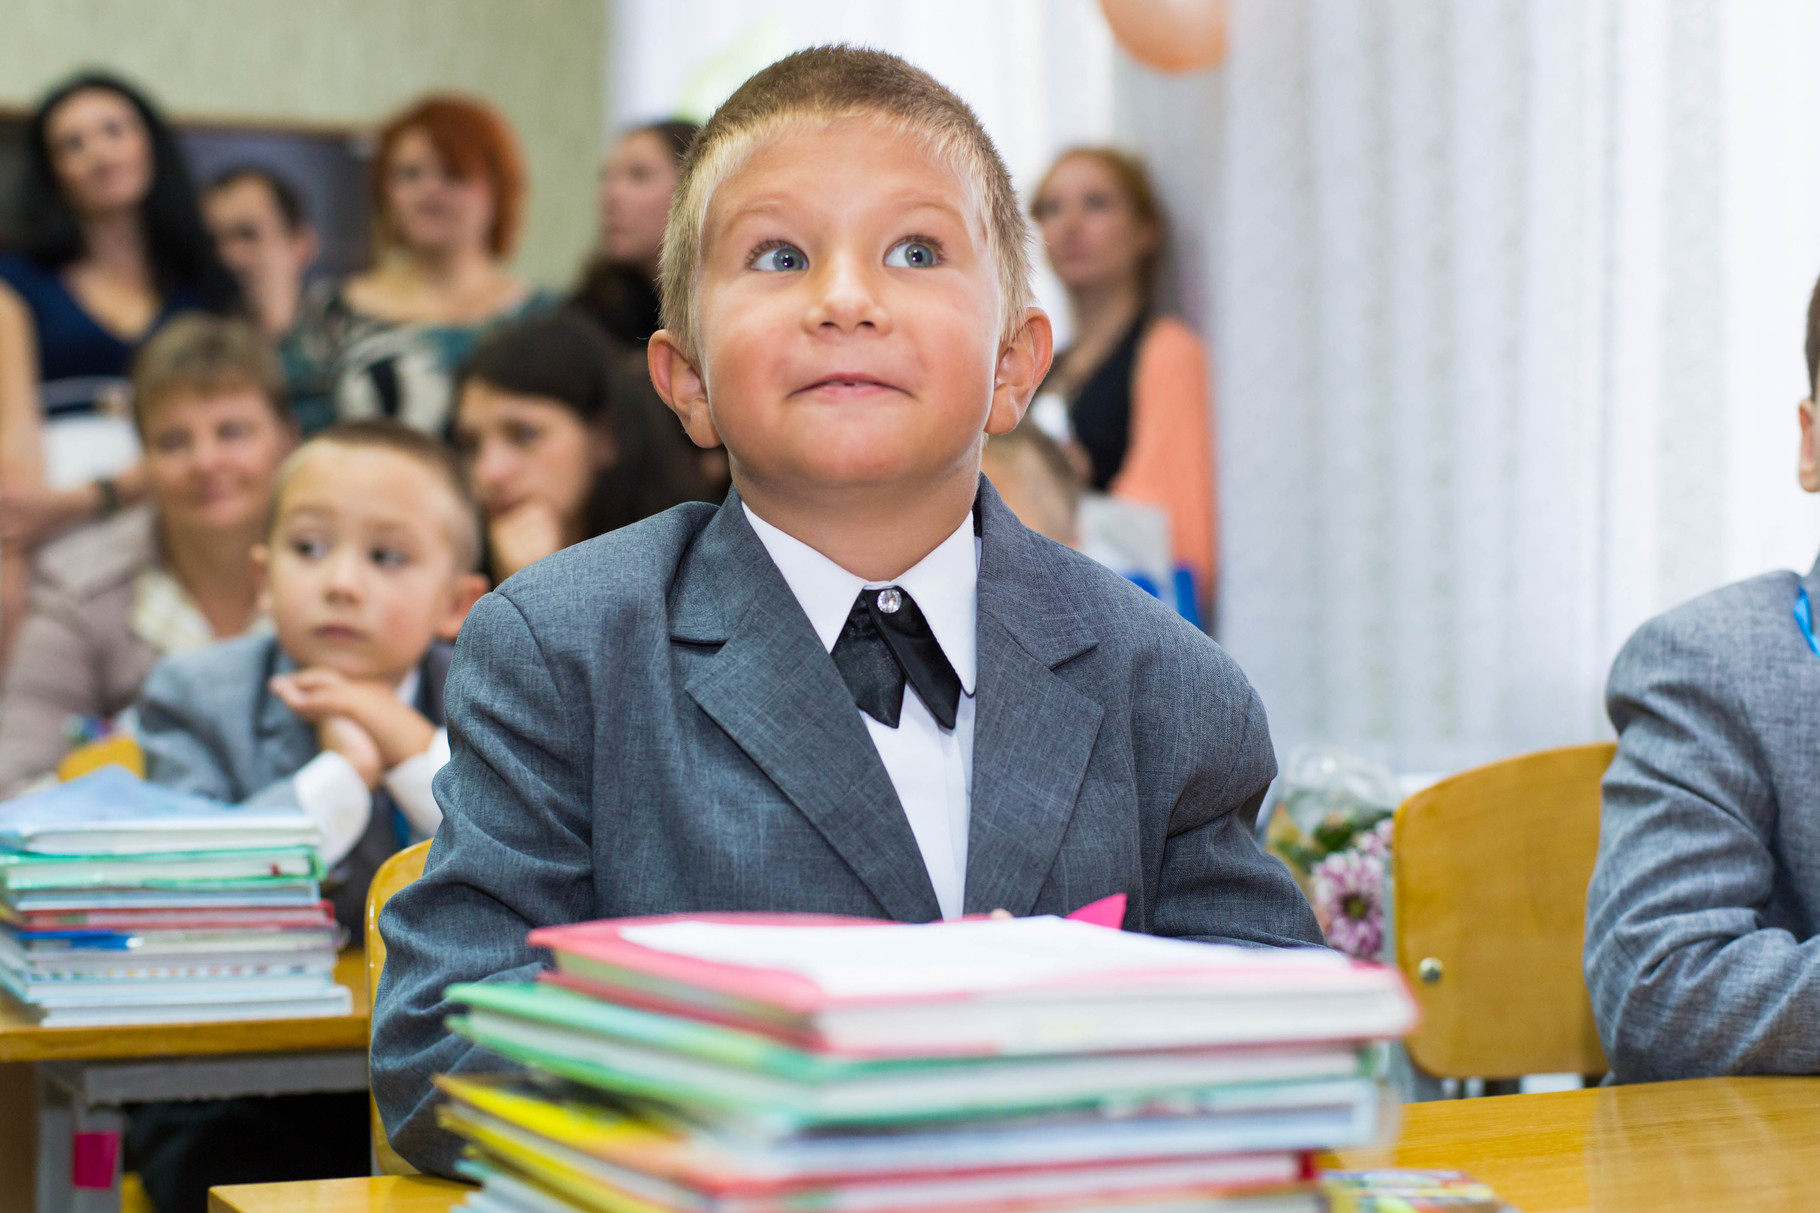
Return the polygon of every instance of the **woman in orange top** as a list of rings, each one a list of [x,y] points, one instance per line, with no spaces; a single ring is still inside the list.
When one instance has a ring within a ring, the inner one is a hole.
[[[1169,516],[1174,562],[1193,576],[1195,601],[1205,619],[1217,576],[1213,433],[1206,355],[1199,337],[1179,319],[1153,314],[1149,295],[1163,236],[1163,218],[1145,170],[1135,159],[1110,148],[1077,148],[1064,153],[1044,176],[1031,205],[1053,270],[1068,293],[1074,325],[1074,343],[1058,355],[1043,392],[1058,392],[1067,403],[1072,433],[1088,458],[1091,487],[1116,497],[1161,507]]]

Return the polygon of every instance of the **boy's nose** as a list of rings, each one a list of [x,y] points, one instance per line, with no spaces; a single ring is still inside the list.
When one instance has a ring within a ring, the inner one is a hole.
[[[339,548],[332,554],[327,562],[325,589],[330,596],[344,599],[357,598],[360,593],[362,581],[361,576],[362,562],[358,553],[351,544]]]
[[[858,258],[838,256],[826,262],[819,272],[814,302],[806,317],[811,329],[834,328],[842,332],[852,332],[868,326],[882,332],[889,331],[890,318],[879,297],[875,272]]]

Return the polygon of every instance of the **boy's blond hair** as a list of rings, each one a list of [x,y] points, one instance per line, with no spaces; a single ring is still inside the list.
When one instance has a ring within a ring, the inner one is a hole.
[[[691,145],[671,206],[662,248],[660,282],[663,326],[690,360],[700,365],[694,296],[704,242],[706,218],[714,192],[764,143],[784,131],[854,117],[873,118],[893,130],[925,141],[934,155],[950,164],[973,193],[996,267],[1001,296],[1000,343],[1016,334],[1030,300],[1030,234],[1005,165],[975,114],[961,99],[927,73],[888,53],[834,44],[795,52],[753,75],[718,108]]]

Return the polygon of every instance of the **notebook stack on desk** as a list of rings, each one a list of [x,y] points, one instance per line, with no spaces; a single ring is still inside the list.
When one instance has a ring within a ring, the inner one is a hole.
[[[299,810],[232,807],[147,784],[117,766],[0,805],[0,987],[34,1020],[47,1026],[189,1022],[347,1014],[351,995],[333,980],[339,933],[320,892],[319,831]]]
[[[528,1068],[521,1076],[444,1076],[442,1122],[472,1145],[463,1167],[483,1185],[466,1207],[487,1213],[741,1213],[1053,1210],[1288,1212],[1318,1207],[1308,1180],[1310,1152],[1378,1139],[1388,1101],[1371,1074],[1368,1043],[1407,1031],[1414,1007],[1396,973],[1324,952],[1240,949],[1149,937],[1050,917],[911,925],[809,916],[713,916],[600,922],[533,932],[531,941],[554,952],[557,967],[538,982],[457,985],[454,1031]]]

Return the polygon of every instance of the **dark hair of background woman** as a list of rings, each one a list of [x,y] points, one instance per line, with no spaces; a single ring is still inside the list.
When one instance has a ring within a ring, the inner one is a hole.
[[[20,186],[16,241],[20,250],[48,269],[58,269],[82,258],[86,252],[78,219],[59,185],[51,161],[47,137],[48,118],[59,105],[77,92],[95,88],[117,94],[134,107],[147,133],[152,159],[152,179],[140,208],[147,251],[157,289],[166,297],[183,286],[195,291],[208,309],[223,313],[238,309],[241,298],[236,282],[219,259],[214,242],[204,226],[187,162],[171,129],[147,98],[120,78],[104,72],[86,72],[56,87],[39,103],[28,125],[26,158]]]
[[[581,278],[565,305],[589,317],[611,337],[627,345],[641,346],[660,326],[660,302],[655,286],[639,268],[598,256],[585,264]],[[677,119],[652,123],[627,130],[621,139],[647,133],[659,136],[669,148],[680,169],[700,128],[695,122]]]
[[[483,342],[462,370],[461,382],[478,381],[505,393],[546,398],[568,407],[585,426],[603,425],[613,439],[617,456],[612,466],[598,473],[583,517],[588,538],[633,523],[684,502],[709,499],[709,490],[698,471],[697,452],[672,415],[652,391],[617,369],[621,357],[592,320],[572,312],[554,311],[502,328]]]

